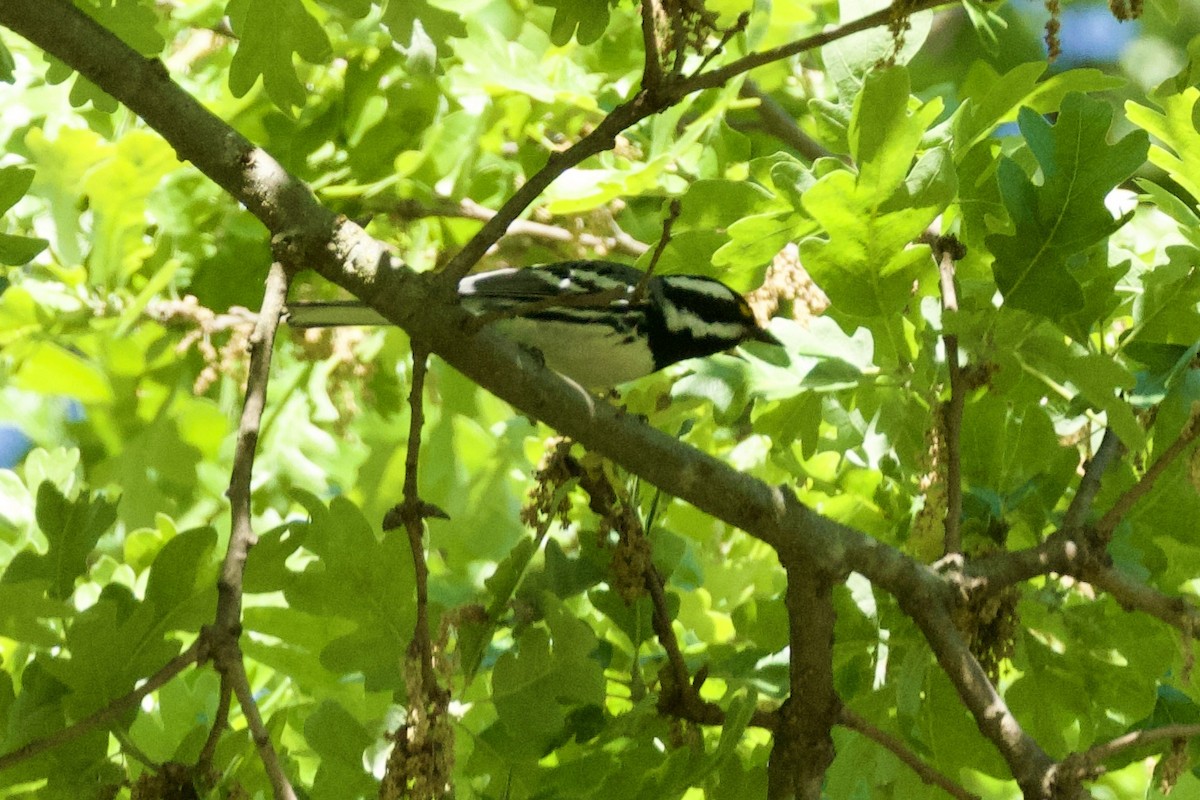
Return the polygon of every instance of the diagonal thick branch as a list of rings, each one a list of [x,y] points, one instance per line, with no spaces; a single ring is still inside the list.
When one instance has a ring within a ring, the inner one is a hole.
[[[824,517],[799,503],[790,489],[772,487],[623,414],[562,379],[491,331],[467,332],[467,317],[446,287],[408,269],[356,225],[322,207],[310,191],[264,151],[252,145],[174,84],[159,61],[144,59],[65,0],[0,0],[0,22],[76,69],[132,109],[174,146],[178,153],[234,196],[272,232],[277,253],[288,263],[303,263],[365,301],[468,377],[518,409],[610,459],[668,493],[766,542],[778,552],[781,561],[835,581],[852,568],[897,597],[917,618],[966,703],[1024,785],[1029,785],[1048,768],[1048,760],[1017,724],[950,625],[945,579],[924,565],[861,532]],[[613,112],[588,138],[595,153],[620,129],[687,94],[784,55],[746,59],[678,84],[670,97],[645,105],[638,97]],[[556,158],[489,223],[475,240],[486,248],[545,185],[571,164]],[[887,20],[882,18],[836,29],[840,36]],[[804,41],[809,48],[838,38],[831,32]]]

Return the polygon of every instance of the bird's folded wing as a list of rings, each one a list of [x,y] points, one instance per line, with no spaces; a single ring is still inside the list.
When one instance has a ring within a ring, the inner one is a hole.
[[[389,321],[375,310],[357,301],[333,301],[329,302],[296,303],[288,305],[285,320],[289,326],[296,328],[325,327],[353,325],[391,325]]]

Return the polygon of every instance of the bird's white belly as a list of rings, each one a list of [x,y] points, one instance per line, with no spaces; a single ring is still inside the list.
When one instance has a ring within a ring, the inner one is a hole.
[[[629,334],[621,333],[602,325],[584,326],[548,320],[531,320],[512,318],[496,322],[497,330],[514,341],[540,353],[546,366],[568,377],[587,388],[596,389],[611,387],[653,372],[655,368],[646,340]]]

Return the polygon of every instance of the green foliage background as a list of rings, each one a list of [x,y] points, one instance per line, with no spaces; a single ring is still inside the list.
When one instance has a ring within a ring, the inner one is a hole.
[[[537,203],[533,218],[603,238],[616,226],[647,244],[656,241],[668,199],[683,208],[659,268],[718,276],[743,290],[759,286],[770,260],[788,243],[833,304],[823,317],[773,322],[788,356],[755,350],[683,365],[626,389],[623,402],[657,426],[765,481],[792,485],[804,503],[927,561],[939,554],[927,479],[939,469],[928,438],[948,389],[941,334],[956,333],[967,362],[988,372],[966,401],[961,444],[968,551],[1033,546],[1056,527],[1078,481],[1079,462],[1111,427],[1131,453],[1107,476],[1096,506],[1105,510],[1179,434],[1199,397],[1198,48],[1180,46],[1156,89],[1095,68],[1046,70],[1011,12],[981,5],[972,18],[1002,44],[972,61],[927,41],[928,19],[916,21],[898,66],[873,69],[891,37],[882,31],[754,71],[752,78],[833,154],[810,163],[757,127],[738,80],[689,97],[557,181]],[[225,491],[242,388],[244,332],[216,325],[212,314],[257,305],[270,255],[266,230],[107,95],[14,36],[1,36],[0,264],[0,417],[20,426],[34,447],[0,482],[0,754],[61,729],[128,691],[189,644],[214,614],[217,569],[229,529]],[[519,516],[549,434],[435,360],[430,377],[420,492],[451,517],[428,523],[434,631],[445,630],[458,798],[747,798],[764,794],[770,735],[747,725],[756,704],[782,701],[788,689],[783,574],[769,547],[623,476],[645,515],[689,666],[708,669],[703,694],[726,710],[726,725],[703,728],[666,719],[654,707],[662,656],[644,597],[629,607],[609,584],[611,549],[583,497],[572,494],[570,520],[536,543]],[[76,3],[144,54],[162,57],[175,80],[416,267],[431,270],[462,246],[480,222],[435,212],[465,199],[495,209],[556,149],[579,138],[636,88],[643,45],[635,7],[603,0],[418,2],[239,0],[162,5],[140,0]],[[400,496],[407,425],[408,341],[396,330],[291,336],[279,345],[255,477],[256,546],[247,569],[244,643],[252,684],[288,773],[309,798],[373,796],[405,697],[401,664],[414,624],[412,558],[402,536],[382,534],[378,522]],[[1189,653],[1169,627],[1064,580],[1037,579],[1020,587],[1019,620],[998,683],[1014,714],[1055,758],[1149,724],[1199,719]],[[955,780],[988,798],[1017,797],[1017,787],[896,601],[853,574],[837,592],[836,686],[845,703]],[[0,797],[126,797],[151,762],[195,762],[217,708],[218,676],[194,668],[113,725],[0,773]],[[1196,593],[1200,505],[1186,458],[1118,526],[1110,553],[1119,569],[1169,594]],[[826,791],[831,798],[942,796],[875,743],[841,728]],[[849,3],[709,3],[725,26],[749,9],[750,25],[726,46],[733,56],[786,42],[863,11]],[[965,243],[958,312],[942,313],[929,247],[911,244],[937,217]],[[241,719],[216,752],[220,786],[263,797],[271,791]],[[509,237],[486,263],[523,265],[599,254],[580,243]],[[1150,765],[1134,758],[1101,779],[1097,797],[1157,796]],[[1192,10],[1150,6],[1147,32]],[[495,628],[471,629],[477,607],[495,612]],[[331,288],[310,281],[293,294],[324,298]],[[1177,791],[1200,792],[1189,772]]]

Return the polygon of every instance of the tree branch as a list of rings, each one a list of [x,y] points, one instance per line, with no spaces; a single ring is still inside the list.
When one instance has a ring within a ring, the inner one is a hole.
[[[1054,793],[1054,797],[1075,797],[1081,791],[1080,784],[1086,780],[1093,780],[1106,772],[1105,761],[1128,749],[1148,746],[1164,741],[1185,742],[1200,735],[1200,725],[1179,723],[1158,728],[1135,731],[1095,746],[1082,753],[1071,754],[1055,767],[1048,777],[1047,784]]]
[[[218,583],[218,603],[215,623],[217,628],[236,637],[240,627],[243,571],[249,550],[257,541],[253,531],[251,503],[253,465],[269,380],[274,340],[286,299],[290,279],[282,264],[276,261],[269,270],[262,306],[250,342],[249,370],[244,404],[239,426],[228,493],[231,507],[231,535]]]
[[[1096,534],[1106,541],[1110,538],[1117,525],[1139,500],[1147,494],[1170,465],[1185,452],[1200,434],[1200,408],[1193,408],[1189,417],[1178,436],[1154,463],[1130,489],[1125,492],[1101,519],[1096,525]]]
[[[242,414],[240,419],[228,495],[231,506],[231,534],[218,582],[218,601],[215,622],[208,631],[212,638],[212,654],[215,667],[221,676],[221,696],[224,706],[220,706],[199,764],[206,767],[204,758],[211,760],[220,731],[227,723],[230,691],[236,696],[270,780],[276,800],[294,800],[295,792],[281,766],[257,708],[248,680],[238,640],[240,636],[244,570],[249,551],[258,540],[253,530],[251,502],[253,466],[269,382],[274,342],[290,283],[290,276],[280,260],[270,265],[262,304],[250,342],[249,371]]]
[[[253,740],[272,787],[275,800],[296,800],[296,796],[283,769],[257,705],[245,670],[245,666],[239,652],[237,658],[228,660],[226,671],[222,673],[223,680],[229,680],[245,718]]]
[[[233,691],[232,687],[227,680],[221,680],[217,707],[211,728],[197,760],[197,774],[199,778],[206,786],[210,786],[216,780],[213,771],[213,765],[217,747],[224,732],[228,725],[228,717],[232,699]]]
[[[1085,469],[1078,488],[1064,516],[1061,528],[1065,531],[1072,533],[1081,529],[1091,512],[1095,497],[1101,486],[1102,477],[1114,459],[1119,456],[1123,448],[1118,438],[1111,428],[1106,428],[1100,445]]]
[[[939,787],[949,795],[960,800],[982,800],[979,796],[967,790],[924,762],[906,745],[898,738],[872,725],[865,719],[846,707],[842,707],[838,719],[840,724],[863,735],[881,745],[917,774],[925,784]]]
[[[758,103],[756,110],[765,130],[809,160],[814,161],[820,158],[835,157],[834,153],[809,136],[798,126],[793,118],[774,98],[763,92],[753,80],[747,79],[739,90],[742,97],[757,99]]]
[[[559,243],[573,243],[603,252],[617,252],[638,258],[650,248],[613,224],[613,233],[607,236],[586,232],[577,232],[558,225],[552,225],[525,219],[516,219],[506,228],[505,237],[524,236]],[[403,200],[388,210],[403,218],[440,217],[453,217],[487,222],[493,218],[496,212],[469,199],[464,199],[458,203],[448,202],[426,206],[414,200]]]
[[[735,77],[759,67],[816,49],[853,34],[877,27],[887,26],[897,18],[896,5],[886,7],[861,18],[773,49],[751,54],[716,69],[693,76],[671,87],[671,94],[677,99],[697,91],[720,87]],[[958,4],[944,0],[914,0],[904,5],[901,17],[908,16],[943,6]]]
[[[996,746],[1027,798],[1041,798],[1046,777],[1054,763],[1041,747],[1023,729],[1015,718],[960,634],[948,610],[951,604],[947,584],[918,576],[918,584],[906,587],[896,595],[902,610],[915,621],[929,643],[938,662],[972,715],[982,734]]]
[[[775,739],[768,764],[768,800],[821,800],[825,774],[835,755],[831,731],[838,718],[841,705],[833,686],[833,650],[835,615],[832,592],[834,584],[831,576],[803,563],[784,562],[787,584],[785,599],[789,625],[789,696],[779,710]]]
[[[1200,737],[1200,724],[1177,723],[1156,728],[1134,731],[1094,746],[1081,753],[1074,754],[1063,761],[1059,769],[1059,775],[1072,770],[1075,774],[1076,780],[1093,779],[1103,772],[1103,763],[1126,750],[1147,746],[1162,742]]]
[[[662,68],[659,44],[656,31],[656,16],[658,9],[656,0],[642,0],[640,4],[642,39],[643,37],[644,61],[642,80],[643,88],[653,92],[657,91],[662,82]]]
[[[1043,575],[1057,574],[1071,576],[1111,595],[1124,609],[1141,611],[1157,618],[1190,636],[1200,629],[1200,611],[1185,598],[1166,594],[1128,577],[1107,563],[1103,554],[1097,554],[1087,541],[1072,539],[1064,529],[1053,534],[1038,546],[1017,551],[982,556],[968,561],[957,576],[947,574],[967,593],[988,595],[994,594],[1009,586]]]
[[[405,528],[413,558],[416,595],[416,616],[409,657],[419,661],[420,687],[410,687],[410,698],[416,703],[433,697],[438,691],[428,619],[428,566],[425,558],[424,541],[425,519],[430,516],[446,517],[445,512],[422,501],[419,492],[418,474],[423,422],[424,387],[428,364],[428,353],[422,346],[413,343],[413,369],[409,400],[410,422],[406,453],[402,503],[389,515],[384,524],[385,531],[401,525]]]
[[[944,523],[944,552],[948,555],[962,552],[961,530],[962,500],[961,431],[967,387],[959,360],[959,346],[957,334],[944,332],[943,337],[950,387],[950,399],[942,408],[943,416],[942,423],[945,434],[946,482],[946,511]],[[931,245],[939,270],[943,312],[955,313],[959,310],[955,283],[955,260],[965,255],[965,249],[953,237],[933,237]]]
[[[89,732],[99,729],[118,719],[127,712],[138,707],[144,698],[164,685],[187,668],[201,660],[204,648],[202,636],[188,648],[172,659],[135,689],[109,703],[89,716],[44,738],[35,740],[0,756],[0,771],[10,768],[25,760],[70,742]]]

